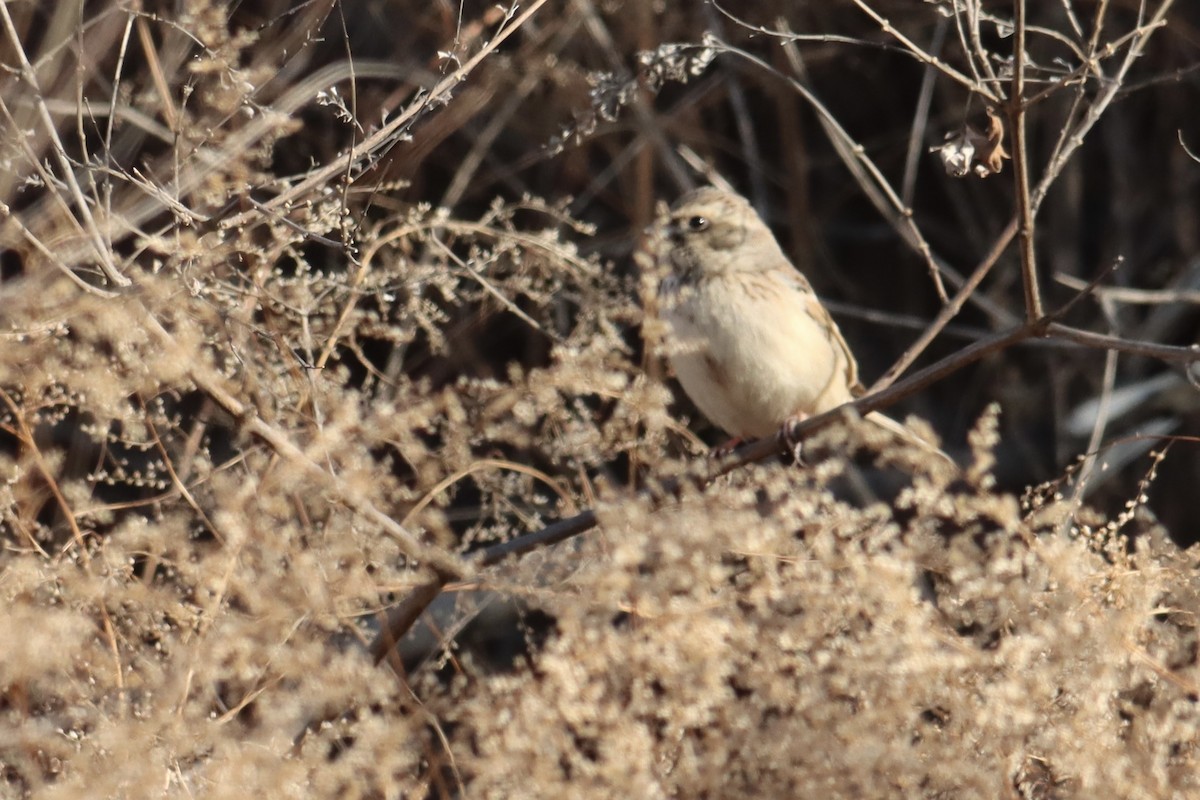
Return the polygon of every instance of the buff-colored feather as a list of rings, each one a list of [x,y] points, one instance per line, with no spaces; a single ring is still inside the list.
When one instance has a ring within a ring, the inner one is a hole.
[[[855,360],[837,326],[804,277],[787,258],[768,227],[743,197],[713,188],[701,188],[680,198],[652,232],[651,249],[665,277],[659,290],[659,306],[667,328],[667,356],[681,384],[698,408],[714,423],[736,438],[757,438],[775,433],[790,419],[817,415],[850,401],[861,392]],[[865,418],[928,449],[933,447],[898,423],[876,412]]]

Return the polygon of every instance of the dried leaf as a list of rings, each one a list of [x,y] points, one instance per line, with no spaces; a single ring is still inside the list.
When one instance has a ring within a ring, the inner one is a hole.
[[[1004,160],[1010,158],[1003,144],[1004,134],[1003,122],[996,110],[988,108],[988,129],[986,134],[971,125],[966,125],[958,131],[947,135],[942,145],[933,147],[930,151],[939,153],[947,173],[956,177],[964,177],[971,172],[982,178],[1001,172]]]

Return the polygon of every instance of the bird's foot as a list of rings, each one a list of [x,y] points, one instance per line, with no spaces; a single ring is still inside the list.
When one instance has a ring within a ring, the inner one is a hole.
[[[794,462],[798,466],[802,466],[804,462],[802,457],[803,449],[803,443],[801,439],[797,438],[793,438],[791,431],[793,424],[801,422],[806,419],[809,415],[801,413],[792,416],[786,419],[779,432],[779,438],[781,443],[785,445],[791,454]]]
[[[745,440],[741,437],[734,437],[722,444],[711,449],[710,456],[715,459],[723,458],[733,453]]]

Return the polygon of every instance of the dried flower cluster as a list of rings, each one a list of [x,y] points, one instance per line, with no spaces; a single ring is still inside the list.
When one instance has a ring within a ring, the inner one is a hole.
[[[899,176],[914,104],[900,103],[932,62],[896,45],[867,9],[921,43],[946,19],[963,34],[936,62],[967,76],[971,47],[1004,49],[976,4],[855,3],[864,15],[852,23],[820,4],[769,3],[752,27],[678,3],[574,3],[568,12],[542,0],[457,18],[455,4],[233,4],[191,0],[175,4],[0,4],[0,542],[0,797],[1184,797],[1196,794],[1200,685],[1196,555],[1175,542],[1195,537],[1187,441],[1132,450],[1125,468],[1098,422],[1092,447],[1067,430],[1069,408],[1154,379],[1159,362],[1040,347],[1003,354],[912,401],[965,466],[961,474],[863,426],[836,423],[805,442],[803,465],[776,458],[736,470],[703,487],[679,482],[715,438],[655,359],[630,257],[636,235],[682,168],[676,142],[773,199],[773,221],[823,294],[915,316],[933,301],[924,266],[857,198],[795,88],[766,69],[793,69],[832,100],[825,110],[870,145],[848,148]],[[1079,245],[1097,224],[1137,272],[1074,310],[1083,323],[1165,343],[1194,339],[1196,314],[1182,303],[1112,307],[1150,285],[1185,292],[1195,274],[1195,202],[1172,157],[1180,77],[1193,87],[1199,55],[1172,27],[1197,24],[1193,8],[1155,23],[1168,1],[1131,20],[1115,7],[1093,46],[1104,66],[1154,33],[1171,47],[1146,49],[1137,77],[1161,112],[1155,149],[1121,150],[1145,98],[1133,91],[1117,106],[1107,146],[1061,166],[1069,194],[1098,174],[1115,197],[1105,219],[1078,217],[1070,195],[1045,194],[1043,253],[1065,281],[1090,279],[1104,252]],[[918,146],[924,188],[906,208],[947,262],[970,268],[1012,216],[1005,171],[986,182],[952,180],[926,150],[962,117],[966,87],[937,81],[938,123]],[[367,653],[380,611],[407,597],[435,568],[455,578],[394,657],[377,666]],[[468,555],[585,510],[596,510],[596,531],[488,569],[473,569]],[[958,336],[1021,318],[1019,268],[1009,261],[976,294]],[[1110,423],[1169,434],[1196,417],[1192,387],[1181,381]],[[1079,103],[1053,92],[1029,110],[1029,127],[1052,137],[1102,99],[1108,83],[1079,75]],[[883,371],[904,317],[861,325],[842,325],[869,374]],[[1032,63],[1051,63],[1045,40],[1084,41],[1058,6],[1030,23]],[[766,37],[780,14],[812,37]],[[992,157],[1015,146],[994,129]],[[849,51],[856,70],[823,58]],[[975,93],[996,89],[984,70]],[[736,61],[735,44],[761,60]]]

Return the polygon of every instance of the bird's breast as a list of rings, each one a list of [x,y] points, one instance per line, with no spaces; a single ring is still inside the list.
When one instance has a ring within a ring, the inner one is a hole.
[[[792,415],[819,413],[850,398],[848,387],[840,386],[838,357],[827,333],[808,311],[811,295],[799,289],[799,284],[769,272],[734,272],[709,277],[697,283],[676,286],[664,299],[664,316],[670,327],[669,358],[684,389],[704,414],[726,431],[736,436],[764,436],[773,432]]]

